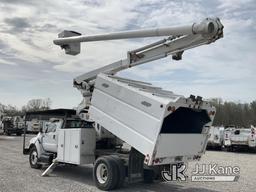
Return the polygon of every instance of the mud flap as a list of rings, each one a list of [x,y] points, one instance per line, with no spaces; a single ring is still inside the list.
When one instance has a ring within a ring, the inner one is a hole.
[[[144,160],[144,155],[137,151],[136,149],[132,148],[131,149],[129,156],[128,174],[128,179],[129,183],[133,183],[136,182],[141,181],[143,180],[143,176],[144,168],[143,170]]]

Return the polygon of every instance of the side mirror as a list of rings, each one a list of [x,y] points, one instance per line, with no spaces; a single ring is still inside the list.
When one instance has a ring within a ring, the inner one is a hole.
[[[44,127],[46,127],[44,131],[44,133],[47,133],[48,131],[49,125],[47,123],[46,126]]]

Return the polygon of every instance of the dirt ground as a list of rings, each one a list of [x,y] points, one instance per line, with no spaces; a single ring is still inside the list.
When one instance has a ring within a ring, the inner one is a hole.
[[[100,191],[94,185],[92,177],[92,166],[59,166],[47,177],[42,177],[40,176],[44,169],[39,170],[31,169],[28,160],[28,156],[22,155],[22,137],[0,135],[0,192],[88,192],[93,192]],[[190,176],[192,170],[195,166],[194,162],[189,164],[189,168],[186,172],[189,177],[186,182],[167,182],[163,183],[157,182],[150,184],[139,183],[133,184],[127,184],[121,189],[114,191],[122,191],[163,192],[167,191],[174,192],[201,192],[240,191],[246,191],[250,192],[255,191],[256,171],[256,153],[250,153],[228,152],[214,151],[207,151],[201,160],[196,163],[203,164],[217,164],[223,166],[240,166],[240,176],[238,182],[192,182]]]

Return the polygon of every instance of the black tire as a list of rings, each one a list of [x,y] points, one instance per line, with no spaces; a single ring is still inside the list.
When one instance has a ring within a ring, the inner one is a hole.
[[[111,190],[116,188],[118,181],[118,167],[115,161],[112,157],[106,157],[102,156],[104,157],[99,157],[96,161],[94,165],[93,172],[93,176],[95,183],[96,186],[100,189],[106,191]]]
[[[170,165],[159,165],[161,166],[156,166],[154,167],[154,171],[155,175],[154,180],[157,180],[161,182],[165,182],[165,180],[162,175],[162,171],[168,170],[169,172],[170,168]]]
[[[111,156],[115,162],[118,168],[118,179],[117,183],[116,188],[121,188],[124,184],[126,174],[125,169],[124,163],[120,157],[116,155],[112,155],[114,156]]]
[[[10,136],[11,135],[9,131],[7,130],[5,130],[5,135]]]
[[[228,153],[229,152],[233,151],[231,150],[231,146],[228,146],[227,149]]]
[[[39,169],[43,166],[40,164],[38,164],[38,154],[37,150],[35,146],[34,146],[30,149],[29,156],[29,161],[31,168],[38,169]]]
[[[147,184],[153,183],[155,177],[155,173],[153,169],[144,169],[144,183],[149,183]]]

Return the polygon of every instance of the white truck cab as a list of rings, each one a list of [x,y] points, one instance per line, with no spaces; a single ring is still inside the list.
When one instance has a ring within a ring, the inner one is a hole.
[[[45,151],[52,152],[57,152],[58,138],[58,133],[61,128],[63,125],[63,120],[61,119],[55,119],[48,122],[47,122],[43,125],[46,127],[43,127],[44,133],[43,137],[42,138],[42,146]]]
[[[63,158],[64,152],[63,150],[61,154],[61,148],[65,149],[64,143],[67,146],[72,146],[72,148],[77,148],[76,145],[72,145],[71,141],[76,142],[80,144],[79,138],[81,138],[81,135],[75,135],[76,131],[80,134],[85,132],[83,130],[89,129],[92,134],[89,136],[93,139],[95,136],[95,130],[94,130],[91,122],[86,122],[78,118],[74,118],[60,119],[54,118],[49,121],[44,123],[43,129],[39,132],[37,136],[32,138],[29,143],[30,155],[30,161],[31,167],[41,167],[42,164],[47,164],[51,163],[54,158],[60,162],[63,161],[64,157]],[[72,132],[73,135],[69,136],[68,132]],[[96,148],[92,146],[92,152]],[[66,151],[67,155],[70,151]],[[93,142],[95,143],[95,139]],[[77,163],[72,162],[75,164]],[[69,155],[72,156],[74,155]]]

